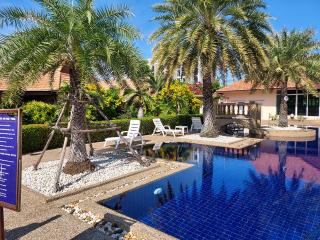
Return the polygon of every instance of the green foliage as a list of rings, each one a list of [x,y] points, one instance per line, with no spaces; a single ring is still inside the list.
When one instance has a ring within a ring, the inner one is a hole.
[[[29,125],[23,125],[22,128],[22,149],[23,153],[28,153],[42,150],[44,147],[51,131],[49,125],[45,124],[31,124]],[[50,148],[56,148],[61,147],[63,142],[63,137],[61,133],[56,132],[53,138],[49,147]]]
[[[299,87],[317,96],[318,94],[315,84],[320,82],[320,41],[315,40],[315,34],[313,30],[297,31],[296,30],[290,31],[285,29],[278,33],[275,33],[270,36],[270,43],[267,47],[267,51],[269,60],[267,65],[259,70],[259,75],[251,77],[256,85],[262,85],[266,87],[266,89],[277,87],[287,87],[288,82],[294,83]]]
[[[165,77],[163,75],[159,75],[159,74],[155,76],[153,75],[151,76],[148,82],[151,90],[152,94],[156,95],[165,87],[166,81]]]
[[[10,94],[23,92],[27,86],[37,81],[42,73],[49,73],[53,81],[54,72],[60,65],[65,65],[72,71],[71,82],[76,79],[81,81],[81,85],[73,85],[75,91],[80,93],[85,83],[95,82],[99,79],[120,79],[125,76],[134,75],[136,63],[141,61],[141,57],[132,42],[140,36],[137,30],[127,22],[127,18],[133,15],[126,5],[96,8],[95,1],[88,0],[82,1],[35,1],[40,6],[34,10],[26,9],[14,6],[0,8],[0,28],[9,27],[15,29],[8,35],[2,35],[0,39],[0,78],[8,79],[10,86]],[[12,100],[12,97],[4,99]]]
[[[175,81],[167,87],[161,90],[156,98],[156,111],[159,111],[160,114],[184,114],[195,113],[199,112],[200,104],[200,100],[196,96],[189,88],[187,84],[180,83],[179,81]]]
[[[99,105],[102,110],[106,116],[110,119],[112,119],[116,118],[122,114],[124,110],[124,98],[120,93],[120,88],[99,89],[99,91],[95,85],[87,85],[86,88],[86,92],[94,99],[98,100]],[[92,105],[88,105],[86,111],[86,116],[89,121],[98,121],[103,120],[102,116],[99,113],[96,108]]]
[[[127,108],[131,114],[136,113],[135,117],[136,116],[139,118],[143,117],[145,113],[149,111],[153,100],[151,96],[152,86],[148,83],[152,77],[152,72],[146,60],[144,60],[137,66],[136,73],[132,76],[131,80],[131,84],[127,86],[125,93],[125,101],[127,105]],[[137,111],[131,107],[134,106],[137,110]]]
[[[42,124],[46,123],[48,124],[52,123],[57,120],[57,116],[58,106],[56,105],[46,103],[39,101],[33,101],[26,103],[23,107],[23,123],[26,124]]]
[[[153,63],[157,62],[160,71],[165,70],[168,77],[173,77],[178,67],[183,66],[186,76],[190,77],[201,63],[202,69],[202,73],[205,82],[207,76],[213,75],[225,81],[227,74],[240,78],[243,73],[247,73],[264,64],[267,58],[263,46],[267,41],[266,31],[271,29],[268,22],[269,17],[264,10],[266,6],[263,0],[249,1],[238,0],[226,1],[212,1],[196,0],[192,1],[171,0],[167,0],[154,6],[154,11],[158,14],[155,18],[159,23],[159,27],[150,38],[157,42],[153,52]]]
[[[51,131],[50,127],[46,124],[33,124],[29,125],[23,125],[22,129],[23,147],[23,153],[28,153],[42,150],[48,138],[48,136]],[[173,127],[177,125],[185,125],[190,127],[191,123],[191,117],[196,115],[178,115],[176,116],[169,116],[161,117],[163,124]],[[152,119],[154,118],[152,117],[141,118],[141,127],[140,132],[144,135],[152,133],[154,129],[154,125]],[[106,138],[115,136],[115,132],[103,132],[99,133],[90,134],[93,142],[102,141]],[[63,137],[60,133],[56,132],[51,143],[49,148],[54,148],[61,147],[63,142]],[[128,130],[130,119],[119,119],[115,120],[110,121],[120,127],[122,131]],[[106,124],[105,120],[98,122],[90,122],[91,127],[99,128]]]

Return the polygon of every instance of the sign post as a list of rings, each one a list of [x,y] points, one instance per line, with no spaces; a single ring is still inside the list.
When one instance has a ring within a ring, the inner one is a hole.
[[[0,240],[4,240],[4,215],[3,208],[7,208],[16,211],[20,211],[21,205],[21,160],[22,154],[21,147],[22,147],[21,143],[22,139],[21,132],[21,109],[2,109],[0,112]]]

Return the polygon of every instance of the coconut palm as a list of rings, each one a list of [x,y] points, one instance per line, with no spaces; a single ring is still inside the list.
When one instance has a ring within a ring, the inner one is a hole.
[[[268,89],[275,86],[281,88],[280,100],[279,126],[284,127],[288,127],[288,110],[287,103],[285,100],[287,93],[288,82],[294,83],[298,87],[303,89],[310,93],[317,95],[317,92],[314,84],[320,81],[320,55],[318,51],[320,48],[320,42],[315,40],[314,39],[314,31],[310,30],[300,31],[289,31],[284,28],[281,32],[272,34],[270,38],[270,43],[267,48],[268,56],[270,60],[266,68],[261,68],[261,75],[257,79],[256,84],[263,84]]]
[[[212,82],[219,78],[224,79],[229,75],[239,78],[244,74],[263,64],[266,60],[265,52],[262,45],[267,39],[265,32],[271,30],[267,21],[268,17],[263,10],[265,7],[263,0],[191,0],[187,1],[183,0],[166,0],[161,4],[155,5],[154,10],[159,14],[155,18],[160,24],[159,29],[151,35],[151,40],[158,41],[154,49],[153,62],[159,64],[159,70],[164,72],[168,77],[172,77],[179,66],[183,66],[187,77],[191,77],[197,68],[201,70],[201,74],[203,77],[203,84],[204,126],[202,132],[202,136],[214,137],[218,132],[215,125],[215,118],[214,103],[212,95]]]
[[[5,7],[0,10],[0,27],[13,27],[17,30],[8,36],[1,36],[0,43],[0,78],[6,78],[11,88],[23,89],[36,81],[42,73],[53,73],[57,67],[63,65],[69,68],[70,78],[70,101],[72,106],[71,121],[71,149],[68,161],[64,168],[64,172],[73,174],[87,170],[93,167],[88,158],[85,147],[85,135],[74,130],[85,129],[85,119],[84,88],[85,83],[94,83],[101,79],[120,78],[125,74],[129,74],[135,64],[130,64],[137,58],[136,49],[131,45],[132,40],[138,37],[137,31],[124,20],[132,14],[126,6],[95,8],[93,0],[76,0],[72,1],[62,0],[35,0],[40,6],[39,10],[27,10],[17,7]]]

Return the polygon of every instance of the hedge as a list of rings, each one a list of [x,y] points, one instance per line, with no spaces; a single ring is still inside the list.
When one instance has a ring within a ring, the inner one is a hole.
[[[29,153],[39,151],[41,151],[46,143],[51,130],[50,126],[46,124],[32,124],[28,125],[23,125],[22,130],[22,139],[23,143],[22,147],[23,153]],[[169,125],[173,127],[177,125],[184,125],[190,127],[191,123],[191,117],[200,115],[178,115],[176,116],[160,116],[161,119],[164,125]],[[141,126],[140,131],[143,135],[152,134],[154,127],[152,119],[155,117],[146,117],[141,119]],[[105,138],[115,136],[115,132],[102,132],[98,133],[91,134],[92,141],[95,142],[104,141]],[[62,133],[56,132],[49,147],[50,149],[55,148],[61,147],[63,142],[63,138]],[[111,122],[117,125],[121,128],[121,131],[126,131],[129,125],[130,119],[118,119],[116,120],[111,120]],[[91,128],[101,128],[107,123],[106,121],[90,122]]]

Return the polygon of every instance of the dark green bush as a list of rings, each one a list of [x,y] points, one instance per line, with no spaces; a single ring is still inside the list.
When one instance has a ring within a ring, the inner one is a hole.
[[[42,150],[45,145],[49,135],[51,131],[50,127],[46,124],[32,124],[28,125],[23,125],[22,129],[23,147],[23,153],[28,153]],[[191,123],[191,117],[197,115],[178,115],[176,116],[160,116],[164,125],[169,125],[173,127],[177,125],[185,125],[190,127]],[[141,119],[141,125],[140,132],[144,135],[151,134],[154,129],[154,125],[152,119],[156,117],[147,117]],[[105,138],[108,137],[116,136],[115,132],[101,132],[97,133],[91,134],[91,138],[93,142],[104,141]],[[49,148],[57,148],[62,146],[63,138],[62,134],[56,132],[54,137],[51,143]],[[118,119],[110,121],[115,124],[121,128],[121,131],[126,131],[129,125],[130,119]],[[97,122],[90,122],[90,128],[104,128],[107,122],[103,121]]]

